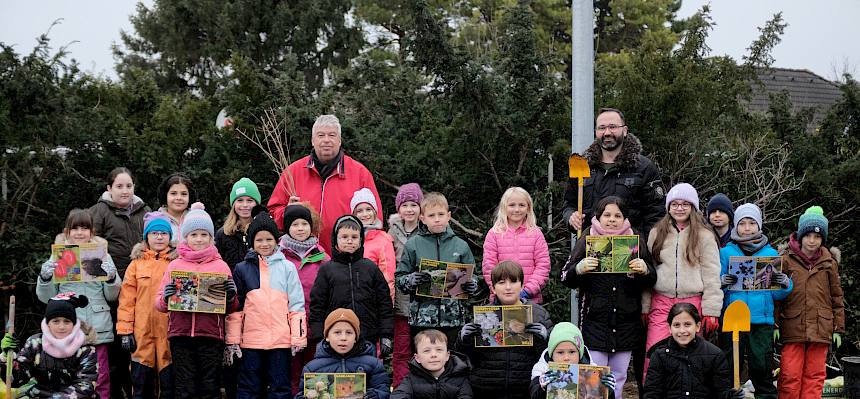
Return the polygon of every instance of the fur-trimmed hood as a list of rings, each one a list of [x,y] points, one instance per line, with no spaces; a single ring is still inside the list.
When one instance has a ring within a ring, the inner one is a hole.
[[[145,251],[150,251],[147,245],[143,242],[138,242],[132,249],[129,257],[133,260],[141,259],[145,256]],[[173,246],[169,246],[167,251],[167,260],[171,261],[177,258],[178,254],[176,250]]]
[[[90,242],[98,244],[107,247],[108,243],[104,238],[97,236],[92,236]],[[66,241],[64,233],[59,233],[55,238],[55,244],[71,244],[70,242]]]
[[[633,169],[639,167],[639,156],[642,148],[640,140],[633,134],[628,132],[622,144],[621,152],[617,156],[615,164],[620,168]],[[597,139],[584,151],[584,156],[591,167],[599,166],[602,161],[602,149]]]

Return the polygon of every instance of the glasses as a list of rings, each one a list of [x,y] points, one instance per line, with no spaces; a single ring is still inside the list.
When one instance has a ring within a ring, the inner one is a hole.
[[[168,236],[169,234],[170,233],[159,231],[153,231],[147,234],[153,235],[157,237],[164,236]]]
[[[691,208],[691,204],[689,203],[683,202],[685,203],[671,203],[670,206],[671,209],[676,209],[687,210]]]
[[[627,126],[625,125],[619,125],[611,124],[609,125],[600,125],[596,127],[596,132],[601,132],[607,130],[607,129],[612,132],[616,132],[621,128]]]

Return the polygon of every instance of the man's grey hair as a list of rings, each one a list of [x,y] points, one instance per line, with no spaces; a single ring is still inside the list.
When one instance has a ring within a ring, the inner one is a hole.
[[[336,127],[339,138],[341,133],[341,125],[338,118],[332,114],[326,114],[318,116],[312,128],[312,134],[320,127]]]

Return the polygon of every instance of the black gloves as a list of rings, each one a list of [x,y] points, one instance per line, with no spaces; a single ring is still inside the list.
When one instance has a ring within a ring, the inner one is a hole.
[[[165,303],[169,302],[169,298],[177,293],[177,288],[174,282],[169,282],[171,283],[166,284],[163,291],[163,298]]]
[[[526,325],[525,332],[530,333],[544,341],[546,341],[548,332],[546,328],[543,324],[539,323],[530,323]]]
[[[425,272],[413,272],[408,276],[407,287],[409,291],[415,290],[419,285],[424,284],[431,281],[431,277],[429,273]]]
[[[121,345],[124,350],[130,353],[135,352],[137,348],[135,339],[133,333],[128,335],[121,335]]]
[[[232,302],[232,300],[236,297],[237,293],[237,288],[235,282],[231,279],[227,279],[224,285],[226,294],[226,298],[227,302]]]
[[[393,346],[392,344],[392,340],[389,338],[381,338],[380,341],[380,353],[382,358],[385,358],[392,353]]]

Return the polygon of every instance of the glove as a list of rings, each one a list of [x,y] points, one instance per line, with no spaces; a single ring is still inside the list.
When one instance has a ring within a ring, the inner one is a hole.
[[[305,346],[291,346],[291,355],[294,356],[298,353],[305,349]]]
[[[782,272],[777,272],[773,274],[773,282],[784,288],[784,289],[789,287],[791,281],[787,274],[786,274]]]
[[[704,316],[702,322],[703,336],[707,336],[719,329],[719,318],[712,316]]]
[[[547,329],[543,324],[539,323],[528,323],[526,326],[525,332],[530,333],[537,337],[541,338],[541,340],[546,341],[547,337]]]
[[[17,351],[19,344],[17,338],[11,334],[7,332],[3,337],[0,343],[0,348],[3,352],[10,351]]]
[[[371,389],[364,394],[363,399],[380,399],[379,395],[378,394],[375,390]]]
[[[224,364],[228,366],[232,365],[234,360],[234,355],[237,359],[242,357],[242,353],[241,349],[238,344],[231,344],[225,346],[224,353]]]
[[[177,288],[174,282],[169,282],[171,283],[166,284],[163,291],[163,298],[165,303],[169,302],[169,298],[174,295],[176,294]]]
[[[40,275],[41,279],[46,282],[52,280],[54,271],[57,266],[57,262],[53,260],[49,260],[42,264]]]
[[[721,286],[722,289],[726,289],[731,286],[737,283],[738,279],[737,275],[728,274],[727,274],[720,276]]]
[[[780,332],[778,328],[775,328],[773,333],[773,337],[774,343],[778,342],[780,339]]]
[[[425,272],[413,272],[408,276],[407,283],[407,287],[409,291],[415,290],[418,286],[431,281],[431,277],[429,273]]]
[[[841,347],[842,343],[842,338],[840,333],[833,333],[832,338],[832,345],[834,349],[837,349]]]
[[[392,340],[389,338],[381,338],[380,341],[380,354],[382,358],[385,358],[392,353],[392,347],[393,349]]]
[[[745,393],[744,389],[734,389],[734,388],[730,390],[730,396],[728,396],[732,399],[744,399],[745,397]]]
[[[121,335],[121,345],[124,350],[130,353],[136,352],[137,347],[135,338],[133,334],[126,335]]]
[[[474,281],[468,281],[461,284],[461,286],[462,290],[466,293],[470,295],[474,295],[478,290],[478,284]]]
[[[530,296],[528,292],[524,289],[523,289],[520,294],[520,298],[524,301],[530,299]]]
[[[235,282],[231,279],[227,279],[224,285],[225,286],[226,298],[227,302],[232,302],[235,297],[236,297],[237,293],[237,288]]]
[[[576,266],[576,274],[584,274],[590,272],[598,268],[599,263],[598,259],[593,257],[586,257],[581,260]]]
[[[115,279],[117,275],[117,269],[115,265],[111,262],[103,262],[102,264],[102,268],[107,274],[107,281],[112,283]]]
[[[463,342],[467,342],[468,338],[475,336],[479,334],[481,330],[479,326],[475,323],[466,323],[462,328],[460,334],[460,340]]]
[[[609,389],[614,391],[616,386],[616,381],[615,376],[611,373],[605,374],[607,375],[602,376],[600,382]]]
[[[558,381],[561,373],[557,370],[547,370],[539,379],[539,383],[542,389],[546,390],[547,385],[554,383]]]

